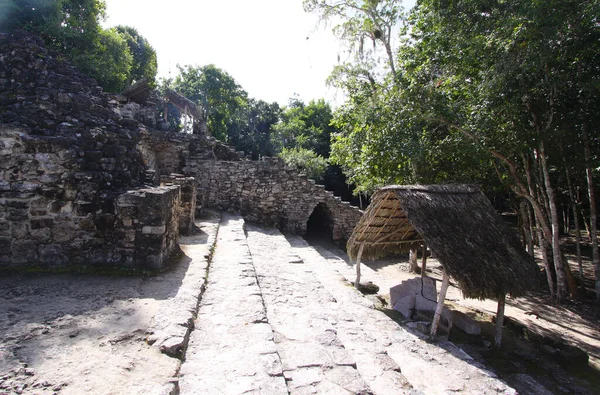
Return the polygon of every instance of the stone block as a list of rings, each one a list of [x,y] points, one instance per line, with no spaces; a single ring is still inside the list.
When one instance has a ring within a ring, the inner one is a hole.
[[[395,300],[397,301],[393,305],[393,309],[401,313],[405,318],[410,318],[415,307],[415,294],[407,295]]]
[[[52,266],[60,266],[68,264],[68,254],[65,247],[59,244],[49,244],[40,246],[38,251],[39,257],[40,262],[45,265]]]
[[[54,224],[54,219],[50,218],[35,218],[37,219],[32,219],[30,222],[32,231],[33,230],[35,230],[48,228],[52,228]]]
[[[460,329],[466,333],[472,335],[481,335],[481,327],[477,321],[461,311],[453,310],[451,314],[452,314],[452,324]]]
[[[38,247],[36,242],[32,240],[14,240],[11,245],[11,251],[12,261],[15,263],[30,263],[38,261],[37,248]]]
[[[142,229],[142,234],[148,234],[161,235],[165,233],[166,232],[166,228],[165,224],[160,226],[144,226]]]
[[[392,305],[395,305],[396,301],[409,295],[419,295],[434,302],[437,301],[437,293],[435,281],[431,278],[427,277],[419,277],[403,281],[402,283],[390,288],[390,301]]]

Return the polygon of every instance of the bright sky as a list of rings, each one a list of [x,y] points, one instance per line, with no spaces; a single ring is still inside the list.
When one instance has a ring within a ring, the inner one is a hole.
[[[340,46],[328,27],[318,24],[317,16],[303,11],[302,0],[127,0],[106,0],[108,17],[105,26],[127,25],[134,27],[148,40],[157,52],[159,68],[158,77],[176,76],[177,70],[176,65],[206,65],[212,63],[229,73],[252,97],[270,102],[276,101],[285,106],[292,95],[297,94],[306,102],[312,99],[324,98],[333,104],[341,99],[342,93],[326,87],[325,80],[337,63],[338,55],[343,56]]]

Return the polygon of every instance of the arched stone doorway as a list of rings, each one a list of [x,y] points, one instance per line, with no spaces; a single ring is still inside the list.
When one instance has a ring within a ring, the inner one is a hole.
[[[333,228],[334,226],[333,215],[328,206],[324,203],[318,203],[313,210],[313,211],[308,219],[306,226],[306,239],[323,240],[331,241],[333,238]]]

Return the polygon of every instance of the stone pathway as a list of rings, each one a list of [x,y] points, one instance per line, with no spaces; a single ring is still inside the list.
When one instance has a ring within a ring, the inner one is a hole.
[[[345,276],[349,276],[353,269],[340,256],[315,249],[298,236],[286,237],[273,228],[245,224],[239,216],[225,215],[222,220],[214,256],[209,270],[208,281],[184,362],[180,370],[179,387],[182,394],[202,393],[321,394],[436,394],[460,392],[467,394],[515,394],[514,390],[475,362],[459,348],[448,342],[429,344],[415,333],[408,332],[383,313],[347,283]]]
[[[341,321],[338,327],[338,334],[348,349],[352,350],[358,363],[359,370],[377,394],[399,393],[393,384],[394,378],[387,369],[390,361],[399,367],[403,376],[415,389],[427,394],[437,394],[459,392],[466,394],[515,394],[514,390],[498,379],[495,374],[487,370],[451,342],[444,341],[433,344],[426,342],[424,336],[417,332],[413,333],[401,327],[382,312],[375,309],[372,304],[352,287],[346,284],[354,280],[355,271],[343,258],[342,254],[338,255],[327,249],[309,246],[305,240],[297,236],[287,236],[293,248],[314,272],[318,280],[324,284],[338,300],[338,314],[349,318]],[[367,268],[363,272],[365,279],[380,283],[378,274]]]
[[[216,247],[209,271],[207,287],[200,303],[200,307],[188,348],[185,361],[181,366],[179,384],[180,394],[240,394],[244,393],[279,394],[288,394],[272,329],[268,322],[261,293],[243,229],[243,221],[240,217],[224,214],[220,225]]]

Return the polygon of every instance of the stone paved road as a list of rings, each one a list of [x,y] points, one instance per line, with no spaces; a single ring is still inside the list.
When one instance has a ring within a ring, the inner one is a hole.
[[[447,342],[428,344],[416,335],[405,330],[383,313],[373,308],[373,304],[347,284],[344,276],[350,276],[351,269],[340,256],[311,247],[303,239],[293,236],[287,238],[275,229],[245,224],[239,216],[225,215],[221,224],[214,257],[210,267],[207,286],[182,368],[179,384],[182,393],[336,394],[436,394],[460,392],[467,394],[515,394],[514,390],[478,365],[457,347]]]
[[[217,242],[209,272],[206,290],[200,303],[200,308],[190,340],[185,361],[181,366],[179,384],[180,394],[235,394],[250,393],[273,394],[288,394],[272,329],[267,320],[261,292],[257,282],[255,270],[247,245],[243,227],[243,221],[240,217],[224,214],[218,233]]]

